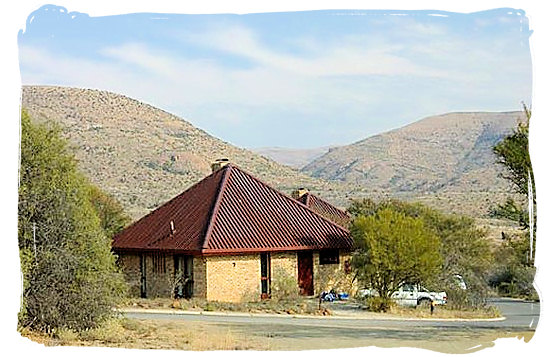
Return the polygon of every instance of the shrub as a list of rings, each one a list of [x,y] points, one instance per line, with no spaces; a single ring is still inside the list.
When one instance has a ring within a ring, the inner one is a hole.
[[[284,269],[280,267],[276,267],[273,269],[271,290],[272,294],[272,299],[279,300],[288,300],[295,299],[299,297],[299,289],[298,284],[294,276],[290,274]]]
[[[385,312],[389,311],[394,307],[395,303],[392,299],[388,298],[384,298],[375,296],[376,297],[370,297],[366,299],[366,303],[370,311],[377,312]]]
[[[122,276],[115,265],[115,258],[111,251],[110,233],[119,228],[105,221],[102,227],[100,216],[103,212],[104,204],[93,205],[92,198],[98,198],[98,192],[77,169],[77,163],[65,140],[61,138],[60,129],[54,126],[34,124],[24,111],[21,117],[21,144],[18,219],[18,239],[23,280],[23,304],[19,317],[19,326],[50,333],[67,329],[79,331],[95,327],[113,315],[112,307],[118,302],[125,289]],[[108,234],[103,227],[108,227]]]

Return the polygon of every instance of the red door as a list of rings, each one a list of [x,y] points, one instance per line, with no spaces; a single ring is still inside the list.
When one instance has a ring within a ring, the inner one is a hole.
[[[305,252],[297,252],[298,268],[298,283],[300,290],[300,294],[309,296],[313,295],[314,291],[313,286],[313,254],[310,250]]]

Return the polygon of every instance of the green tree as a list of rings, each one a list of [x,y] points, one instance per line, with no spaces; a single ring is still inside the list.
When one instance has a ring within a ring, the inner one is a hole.
[[[442,258],[442,267],[438,274],[424,282],[429,288],[444,290],[453,298],[457,296],[462,298],[458,305],[483,305],[486,300],[488,277],[493,260],[492,247],[485,230],[478,228],[474,220],[468,217],[444,213],[419,203],[406,202],[394,199],[386,199],[376,202],[368,198],[361,200],[354,200],[347,211],[354,217],[375,215],[378,211],[387,208],[411,217],[422,219],[427,229],[435,233],[440,239],[440,250]],[[463,276],[468,287],[465,292],[461,292],[454,279],[455,274]]]
[[[367,286],[377,291],[380,298],[386,300],[406,282],[420,283],[429,279],[440,271],[442,261],[440,250],[440,240],[431,230],[427,228],[421,218],[414,218],[389,208],[382,208],[372,215],[360,215],[353,220],[350,230],[355,243],[356,250],[352,259],[352,264],[360,281]]]
[[[131,220],[129,216],[124,212],[123,208],[117,200],[94,185],[90,185],[89,190],[90,200],[100,220],[100,224],[106,235],[111,238],[116,234],[126,227]]]
[[[522,230],[521,234],[503,234],[504,241],[495,253],[496,261],[490,280],[490,284],[495,287],[503,294],[517,296],[537,296],[533,286],[533,281],[535,273],[534,262],[535,251],[536,207],[535,184],[530,156],[528,139],[529,133],[529,123],[531,116],[530,110],[524,105],[525,120],[519,123],[514,131],[493,147],[493,151],[497,158],[498,163],[505,167],[501,176],[511,182],[518,199],[511,197],[491,210],[492,216],[517,222]],[[527,204],[523,203],[522,197],[528,198]]]
[[[503,166],[505,170],[501,174],[501,176],[511,182],[516,194],[520,195],[528,198],[528,205],[524,205],[518,202],[514,198],[510,198],[504,203],[499,205],[491,210],[492,215],[496,217],[508,219],[517,222],[524,232],[519,239],[529,242],[533,238],[535,230],[536,212],[535,184],[529,152],[529,145],[528,141],[529,131],[529,123],[531,116],[530,110],[524,104],[525,121],[518,123],[517,128],[500,142],[494,146],[493,151],[497,158],[497,162]],[[533,256],[535,244],[534,240],[524,252],[527,258],[527,266],[533,266],[534,261]],[[530,225],[530,216],[529,211],[530,207],[533,213],[532,218],[532,228]],[[519,237],[511,237],[513,241],[509,244],[520,244],[515,242]]]
[[[529,121],[531,117],[531,111],[524,105],[525,120],[518,123],[517,128],[500,142],[494,146],[493,150],[498,162],[505,167],[506,171],[500,175],[512,183],[516,192],[525,196],[529,196],[529,179],[531,184],[533,202],[535,203],[535,198],[534,181],[531,162],[529,152],[528,135],[529,137]]]
[[[50,124],[35,124],[24,110],[21,116],[21,148],[19,179],[18,235],[23,281],[23,298],[19,320],[21,327],[50,331],[62,327],[78,330],[94,327],[112,315],[112,309],[124,291],[123,280],[115,265],[115,258],[110,249],[110,240],[101,227],[100,219],[90,200],[92,187],[78,171],[76,162],[65,140],[61,138],[59,128]]]

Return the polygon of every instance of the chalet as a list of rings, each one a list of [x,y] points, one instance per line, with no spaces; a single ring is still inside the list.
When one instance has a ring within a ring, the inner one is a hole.
[[[333,215],[347,218],[346,214],[317,197],[302,191],[293,198],[282,193],[229,162],[217,160],[210,175],[120,232],[113,240],[113,249],[119,258],[119,262],[130,284],[132,295],[144,297],[198,297],[216,301],[239,301],[266,298],[276,294],[275,284],[283,279],[292,281],[302,295],[316,295],[323,291],[350,282],[349,260],[353,242],[343,221],[332,219]]]

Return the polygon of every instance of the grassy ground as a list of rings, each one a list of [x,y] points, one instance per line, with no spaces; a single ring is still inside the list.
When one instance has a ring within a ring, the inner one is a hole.
[[[252,302],[231,303],[223,302],[213,302],[203,299],[193,298],[188,300],[184,299],[179,299],[175,300],[166,298],[148,299],[132,299],[125,302],[122,307],[152,309],[175,309],[189,311],[207,311],[263,313],[286,314],[330,315],[330,310],[323,308],[318,310],[318,299],[300,297],[292,300],[264,300]]]
[[[85,346],[151,349],[169,349],[202,351],[207,350],[268,350],[272,348],[267,340],[261,339],[235,332],[226,327],[209,325],[195,322],[176,322],[143,320],[121,318],[110,320],[101,327],[79,333],[69,330],[61,330],[51,334],[45,334],[29,331],[21,331],[22,335],[47,346]]]
[[[448,306],[436,306],[432,314],[429,306],[413,308],[394,306],[389,313],[391,315],[409,318],[429,318],[460,319],[484,319],[501,317],[499,310],[494,307],[489,307],[478,309],[452,309]]]
[[[130,299],[121,307],[151,309],[174,309],[188,311],[246,312],[255,313],[293,314],[306,315],[336,315],[347,314],[348,310],[352,310],[352,315],[361,315],[372,318],[377,317],[427,318],[454,318],[469,319],[494,318],[502,316],[495,307],[487,307],[479,309],[454,309],[449,306],[436,306],[432,315],[429,305],[418,308],[406,308],[395,305],[389,312],[383,313],[369,312],[360,308],[358,304],[351,301],[344,305],[352,304],[354,307],[339,309],[342,305],[327,303],[323,303],[320,310],[317,299],[299,297],[293,300],[264,300],[256,302],[233,303],[209,302],[203,299],[176,300],[164,298],[150,299]]]

